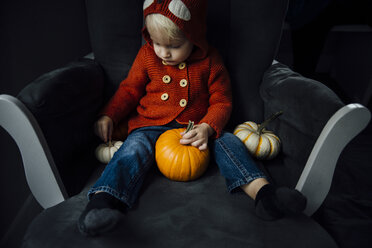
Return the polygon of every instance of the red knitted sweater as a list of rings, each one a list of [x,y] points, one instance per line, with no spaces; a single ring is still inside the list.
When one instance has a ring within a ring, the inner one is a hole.
[[[129,119],[128,124],[129,132],[137,128],[148,126],[164,125],[174,120],[182,124],[187,124],[189,120],[199,123],[207,123],[217,132],[215,137],[219,137],[229,118],[232,109],[230,83],[229,76],[217,51],[209,47],[207,56],[202,59],[193,59],[195,51],[190,55],[187,61],[176,66],[164,65],[154,52],[153,48],[147,42],[140,50],[132,66],[126,79],[122,81],[117,91],[103,110],[103,114],[108,116],[116,123],[125,118]]]

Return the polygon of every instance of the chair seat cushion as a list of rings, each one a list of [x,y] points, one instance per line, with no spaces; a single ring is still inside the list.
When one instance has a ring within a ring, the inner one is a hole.
[[[79,233],[76,223],[79,216],[87,203],[86,193],[90,185],[79,194],[51,208],[45,210],[33,220],[24,238],[23,247],[55,247],[79,247],[191,247],[266,247],[337,247],[333,240],[325,230],[309,217],[304,216],[285,218],[275,221],[263,221],[254,215],[254,201],[242,193],[229,194],[226,189],[224,178],[220,174],[216,165],[210,165],[206,174],[196,181],[188,182],[172,182],[161,175],[157,168],[153,168],[146,179],[140,199],[133,209],[128,211],[116,229],[104,235],[93,237],[84,237]]]

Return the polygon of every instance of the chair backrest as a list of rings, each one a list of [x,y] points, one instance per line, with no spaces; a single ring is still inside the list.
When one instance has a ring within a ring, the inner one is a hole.
[[[208,41],[219,50],[231,75],[234,101],[234,110],[230,123],[230,127],[247,120],[259,121],[263,120],[263,103],[259,95],[259,88],[264,71],[270,66],[276,52],[280,39],[283,22],[287,8],[288,0],[211,0],[208,4]],[[125,78],[142,43],[141,30],[143,24],[142,9],[143,1],[121,0],[86,0],[88,21],[92,48],[96,59],[102,66],[105,72],[107,80],[106,97],[110,97],[123,79]]]

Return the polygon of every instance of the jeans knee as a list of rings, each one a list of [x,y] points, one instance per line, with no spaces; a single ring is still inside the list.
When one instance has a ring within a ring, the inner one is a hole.
[[[223,132],[221,136],[215,140],[214,144],[214,148],[218,150],[222,149],[226,150],[225,149],[234,147],[234,148],[241,145],[241,143],[240,139],[233,134],[228,132]]]
[[[229,140],[237,138],[235,135],[229,132],[222,132],[221,136],[217,139],[224,140]]]
[[[145,134],[141,133],[136,133],[129,139],[125,142],[125,152],[128,153],[142,153],[144,152],[153,153],[154,148],[154,144],[153,143]]]

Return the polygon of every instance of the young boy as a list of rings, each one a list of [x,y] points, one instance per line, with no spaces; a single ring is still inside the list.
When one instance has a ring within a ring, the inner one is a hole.
[[[191,120],[198,124],[181,138],[180,144],[191,145],[203,150],[209,146],[214,156],[221,173],[226,179],[227,188],[230,192],[240,189],[256,201],[256,215],[267,220],[276,219],[287,213],[301,213],[305,207],[307,199],[298,191],[285,188],[278,188],[269,184],[264,175],[257,167],[249,155],[243,143],[234,135],[222,131],[229,118],[232,107],[229,76],[216,50],[208,46],[206,39],[206,0],[145,0],[144,5],[145,26],[143,32],[146,43],[140,50],[127,77],[104,109],[95,127],[96,133],[105,142],[110,140],[114,125],[124,118],[128,118],[129,135],[122,146],[115,154],[96,183],[88,193],[89,202],[79,219],[78,226],[81,233],[92,236],[112,229],[120,218],[124,209],[131,208],[138,197],[146,172],[154,164],[155,144],[158,137],[164,132],[170,129],[183,127]]]

